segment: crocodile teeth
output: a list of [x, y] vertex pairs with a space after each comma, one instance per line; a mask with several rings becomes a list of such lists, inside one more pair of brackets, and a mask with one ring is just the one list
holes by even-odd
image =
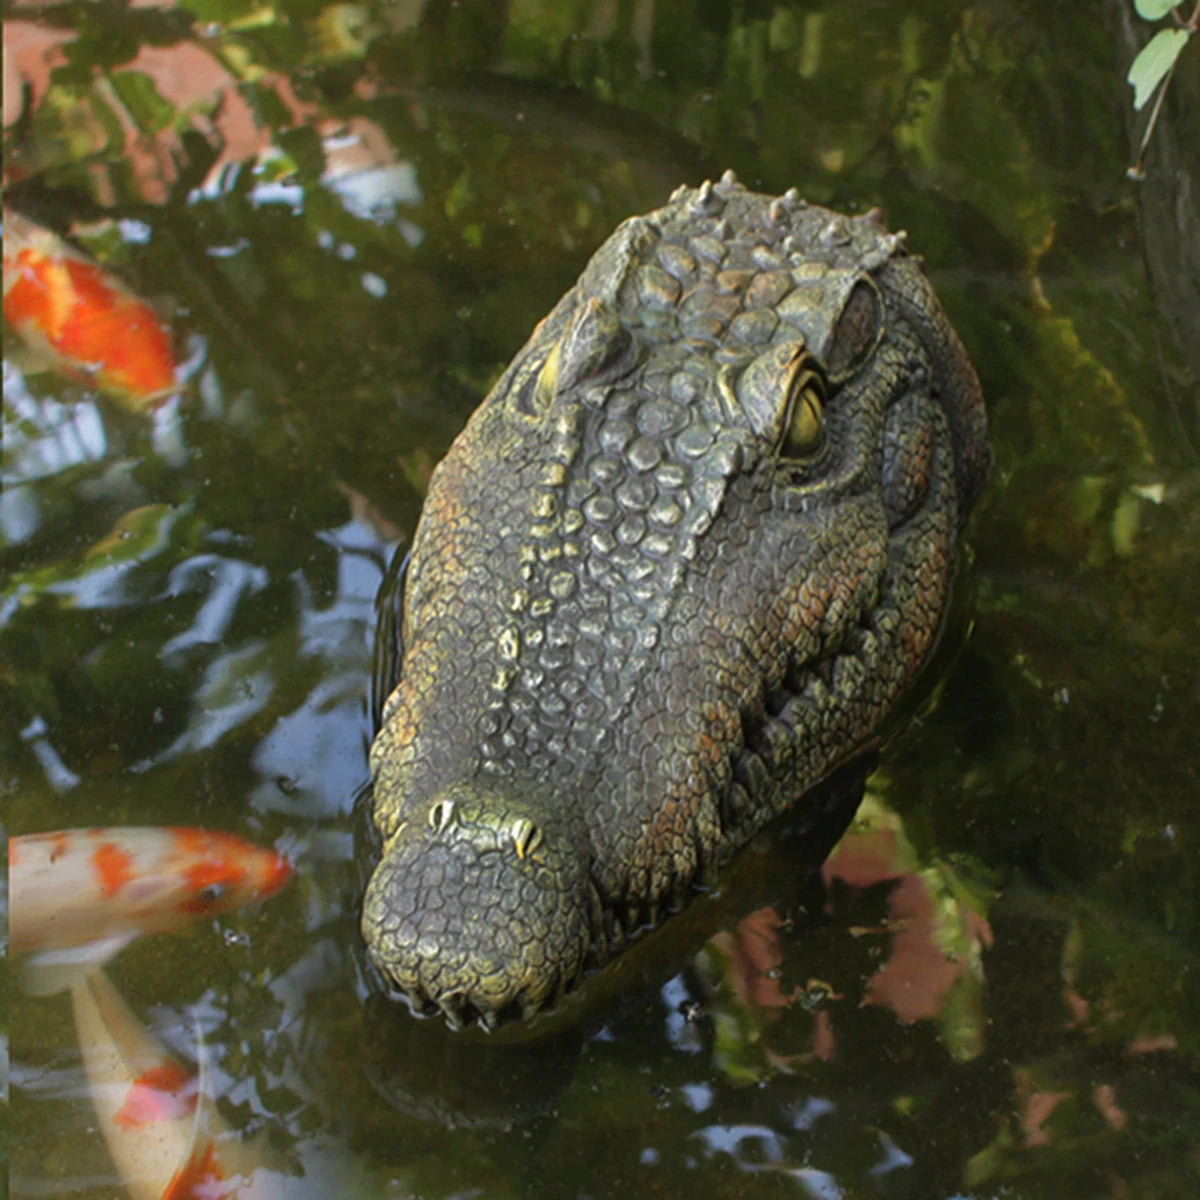
[[441, 998], [438, 1003], [438, 1007], [453, 1029], [462, 1029], [465, 1023], [465, 1001], [460, 995], [450, 995]]
[[[539, 1008], [553, 1009], [559, 1005], [566, 991], [573, 985], [569, 985], [567, 980], [560, 975], [557, 980], [550, 996], [546, 998], [542, 1005], [534, 1005], [534, 1012]], [[523, 1016], [525, 1011], [523, 1006]]]
[[428, 1016], [437, 1011], [437, 1007], [420, 987], [411, 990], [399, 989], [407, 997], [415, 1013], [422, 1016]]

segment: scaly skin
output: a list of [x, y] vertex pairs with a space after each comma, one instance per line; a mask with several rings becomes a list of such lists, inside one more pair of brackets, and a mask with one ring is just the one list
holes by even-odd
[[384, 850], [366, 893], [361, 927], [376, 965], [421, 1008], [438, 1005], [452, 1024], [532, 1014], [714, 872], [770, 819], [865, 745], [927, 657], [946, 605], [957, 534], [989, 465], [979, 381], [920, 268], [874, 212], [853, 220], [805, 203], [793, 192], [774, 200], [748, 192], [728, 173], [716, 186], [678, 190], [664, 209], [620, 225], [511, 364], [434, 472], [404, 585], [401, 670], [371, 751], [375, 820]]

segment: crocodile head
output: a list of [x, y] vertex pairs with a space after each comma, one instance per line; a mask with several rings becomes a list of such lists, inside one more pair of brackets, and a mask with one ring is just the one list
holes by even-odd
[[452, 1024], [533, 1013], [686, 895], [784, 807], [803, 806], [813, 784], [864, 747], [929, 654], [946, 604], [958, 531], [988, 468], [985, 415], [977, 377], [920, 268], [875, 212], [853, 219], [805, 203], [793, 192], [774, 199], [747, 192], [729, 172], [718, 184], [677, 191], [666, 208], [621, 224], [510, 365], [435, 471], [412, 550], [398, 619], [402, 658], [370, 755], [382, 856], [366, 892], [361, 926], [375, 964], [421, 1008], [439, 1007]]

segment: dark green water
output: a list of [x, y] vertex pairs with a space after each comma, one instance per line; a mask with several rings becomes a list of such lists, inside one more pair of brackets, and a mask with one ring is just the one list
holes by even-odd
[[[1195, 227], [1154, 224], [1127, 180], [1127, 62], [1112, 4], [947, 3], [487, 2], [335, 5], [198, 0], [171, 12], [101, 4], [6, 8], [6, 47], [56, 37], [65, 47], [51, 77], [31, 75], [27, 111], [5, 129], [6, 204], [65, 232], [167, 316], [189, 383], [182, 400], [151, 418], [34, 364], [6, 332], [0, 618], [4, 818], [9, 834], [86, 824], [202, 824], [289, 849], [298, 867], [289, 889], [266, 904], [126, 949], [109, 971], [135, 1010], [187, 1062], [201, 1028], [222, 1114], [294, 1180], [288, 1195], [422, 1197], [1185, 1197], [1200, 1188], [1200, 481], [1196, 330], [1146, 258], [1184, 271]], [[937, 695], [886, 749], [860, 826], [817, 884], [785, 823], [747, 851], [718, 891], [615, 975], [592, 982], [578, 1023], [543, 1045], [491, 1047], [445, 1036], [368, 996], [358, 958], [354, 803], [365, 783], [373, 600], [392, 550], [411, 536], [429, 471], [496, 374], [618, 221], [729, 165], [750, 185], [856, 211], [878, 203], [910, 235], [979, 369], [989, 401], [997, 467], [971, 527], [962, 627]], [[9, 991], [11, 1195], [109, 1197], [120, 1193], [88, 1099], [65, 998], [33, 999]]]

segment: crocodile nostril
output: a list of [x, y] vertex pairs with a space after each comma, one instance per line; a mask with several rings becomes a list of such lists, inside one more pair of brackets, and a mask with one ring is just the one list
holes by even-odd
[[442, 833], [452, 821], [454, 813], [454, 804], [452, 800], [446, 799], [440, 799], [431, 807], [429, 815], [429, 824], [435, 833]]
[[528, 818], [520, 818], [515, 822], [512, 832], [513, 840], [518, 858], [522, 860], [539, 848], [543, 840], [542, 830]]

